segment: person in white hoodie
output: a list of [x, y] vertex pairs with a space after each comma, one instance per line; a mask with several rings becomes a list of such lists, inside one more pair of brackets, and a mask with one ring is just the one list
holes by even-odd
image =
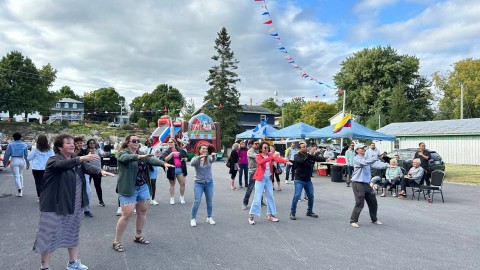
[[35, 182], [36, 189], [38, 200], [39, 202], [40, 195], [42, 191], [44, 183], [44, 174], [47, 162], [50, 157], [54, 155], [54, 151], [48, 142], [47, 136], [42, 134], [37, 137], [36, 143], [36, 147], [29, 154], [27, 158], [28, 161], [32, 161], [32, 172]]

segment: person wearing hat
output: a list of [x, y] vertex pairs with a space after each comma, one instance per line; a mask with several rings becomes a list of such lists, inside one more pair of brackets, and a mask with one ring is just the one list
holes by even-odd
[[354, 148], [357, 155], [353, 159], [354, 169], [351, 181], [352, 181], [352, 187], [355, 199], [355, 205], [351, 214], [350, 223], [352, 227], [359, 228], [358, 219], [364, 206], [364, 201], [366, 201], [369, 208], [370, 217], [373, 224], [379, 225], [383, 224], [377, 219], [377, 209], [378, 207], [375, 193], [370, 184], [371, 172], [371, 167], [378, 169], [386, 169], [390, 165], [379, 161], [378, 156], [365, 157], [365, 145], [361, 144], [356, 144]]

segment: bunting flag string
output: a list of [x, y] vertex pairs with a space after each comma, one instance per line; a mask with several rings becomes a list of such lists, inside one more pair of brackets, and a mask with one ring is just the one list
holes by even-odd
[[331, 89], [336, 89], [329, 85], [324, 83], [308, 74], [296, 63], [294, 59], [289, 53], [285, 45], [281, 41], [280, 37], [274, 26], [273, 19], [271, 18], [271, 14], [266, 5], [265, 0], [254, 0], [254, 2], [258, 2], [260, 5], [260, 7], [265, 10], [260, 14], [263, 16], [268, 16], [267, 20], [263, 22], [263, 24], [272, 26], [268, 31], [270, 36], [274, 38], [277, 42], [278, 50], [282, 53], [287, 54], [284, 59], [286, 60], [288, 64], [292, 65], [293, 68], [298, 71], [300, 76], [304, 79], [307, 79], [316, 83], [324, 86]]

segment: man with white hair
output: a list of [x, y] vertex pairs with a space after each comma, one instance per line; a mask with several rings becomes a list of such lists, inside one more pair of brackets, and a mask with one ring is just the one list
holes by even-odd
[[364, 202], [366, 201], [368, 206], [371, 220], [373, 224], [379, 225], [383, 224], [377, 219], [377, 211], [378, 207], [375, 193], [372, 188], [373, 184], [370, 184], [371, 172], [371, 167], [378, 169], [386, 169], [389, 165], [378, 160], [378, 156], [369, 157], [365, 156], [365, 145], [361, 144], [357, 144], [354, 148], [357, 155], [354, 158], [353, 162], [354, 166], [354, 170], [351, 181], [352, 181], [352, 187], [355, 198], [355, 205], [351, 215], [350, 222], [351, 226], [357, 228], [359, 227], [358, 222], [359, 216], [364, 206]]
[[399, 194], [399, 198], [405, 198], [406, 196], [406, 188], [407, 186], [412, 187], [419, 187], [422, 179], [424, 175], [424, 169], [420, 166], [421, 162], [419, 158], [415, 158], [412, 163], [413, 165], [410, 169], [406, 176], [401, 180], [401, 191]]

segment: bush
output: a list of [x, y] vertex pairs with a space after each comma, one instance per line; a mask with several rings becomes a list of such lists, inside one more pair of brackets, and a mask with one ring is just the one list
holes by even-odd
[[149, 125], [150, 128], [156, 128], [157, 126], [158, 125], [154, 122], [151, 122]]
[[138, 128], [143, 129], [145, 129], [147, 127], [148, 123], [148, 121], [144, 118], [140, 118], [137, 123]]
[[131, 130], [134, 128], [130, 125], [126, 124], [127, 125], [123, 125], [122, 124], [121, 129], [126, 130]]
[[102, 126], [109, 126], [109, 122], [105, 121], [103, 121], [99, 124]]

